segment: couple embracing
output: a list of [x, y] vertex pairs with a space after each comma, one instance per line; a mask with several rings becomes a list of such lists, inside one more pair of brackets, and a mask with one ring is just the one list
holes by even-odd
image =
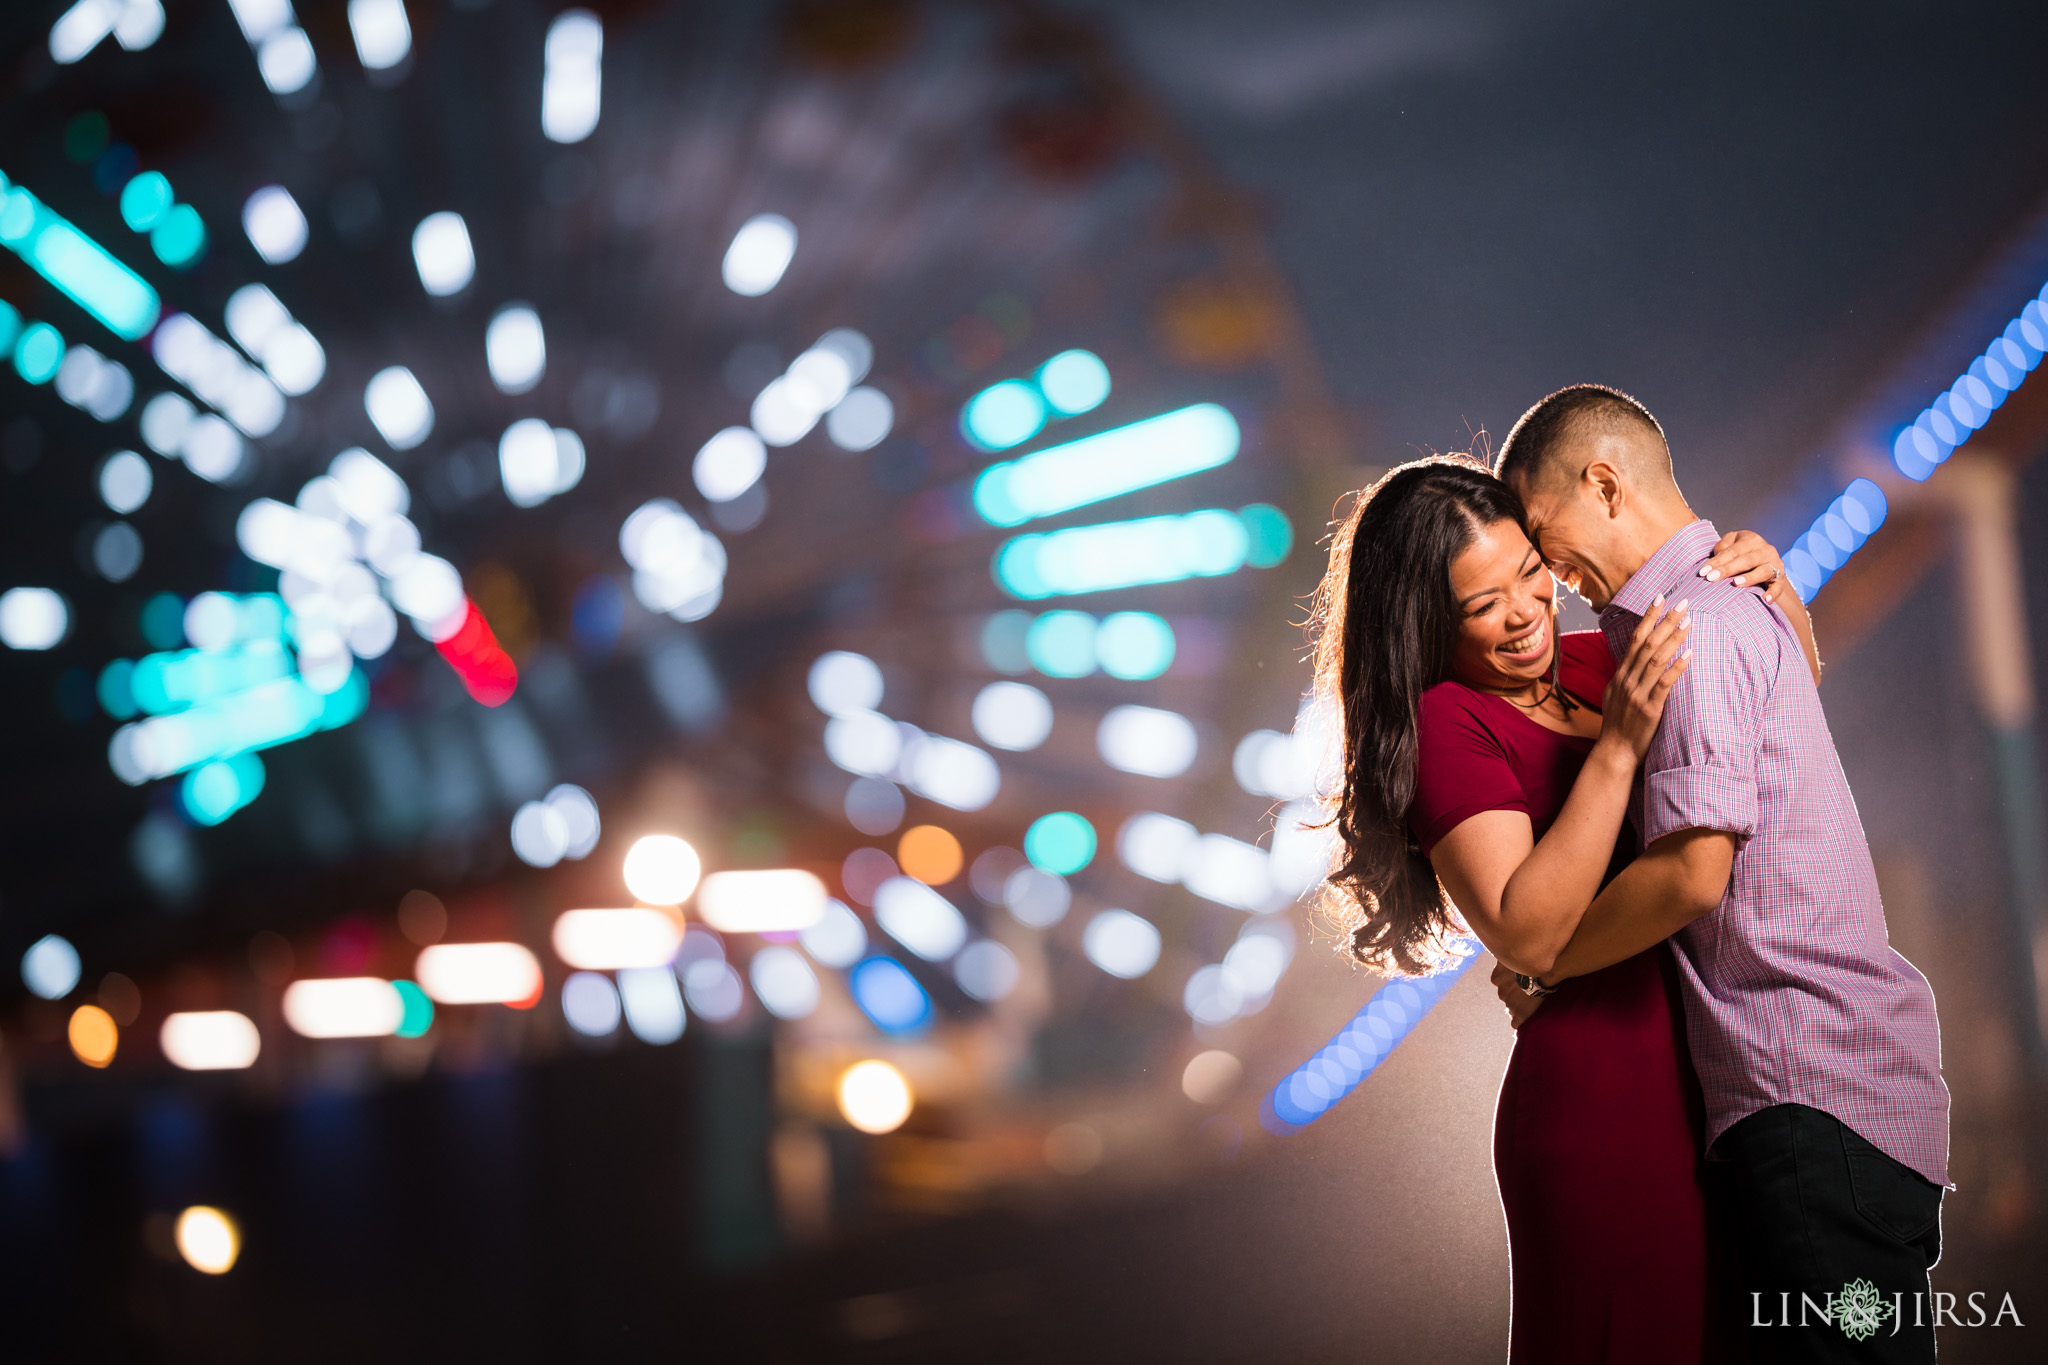
[[[1343, 851], [1329, 887], [1359, 959], [1379, 972], [1415, 974], [1443, 964], [1450, 941], [1470, 931], [1500, 963], [1493, 976], [1519, 1031], [1495, 1114], [1494, 1161], [1512, 1254], [1511, 1362], [1932, 1361], [1935, 1339], [1926, 1303], [1947, 1173], [1948, 1115], [1933, 996], [1921, 973], [1890, 948], [1868, 845], [1821, 709], [1811, 625], [1772, 548], [1748, 532], [1722, 536], [1684, 503], [1661, 426], [1639, 402], [1612, 389], [1582, 384], [1551, 395], [1526, 413], [1501, 447], [1495, 470], [1458, 456], [1406, 464], [1374, 485], [1337, 537], [1320, 599], [1317, 683], [1341, 712], [1345, 763], [1334, 823]], [[1562, 583], [1600, 611], [1600, 631], [1559, 635], [1553, 594]]]

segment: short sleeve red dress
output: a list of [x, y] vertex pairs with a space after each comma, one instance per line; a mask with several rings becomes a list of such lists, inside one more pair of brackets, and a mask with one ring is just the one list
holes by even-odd
[[[1494, 1133], [1494, 1167], [1509, 1233], [1511, 1268], [1510, 1365], [1648, 1362], [1671, 1365], [1739, 1357], [1741, 1346], [1728, 1343], [1717, 1252], [1710, 1252], [1707, 1202], [1700, 1169], [1703, 1104], [1688, 1052], [1674, 966], [1662, 945], [1602, 971], [1567, 981], [1519, 1031], [1498, 1100]], [[1447, 680], [1424, 693], [1418, 715], [1418, 782], [1409, 826], [1425, 851], [1464, 820], [1489, 810], [1522, 810], [1539, 841], [1559, 814], [1593, 741], [1549, 730], [1503, 698]], [[1575, 698], [1596, 708], [1615, 665], [1600, 634], [1562, 634], [1561, 684]], [[1634, 856], [1633, 837], [1625, 827], [1606, 876], [1611, 877]]]

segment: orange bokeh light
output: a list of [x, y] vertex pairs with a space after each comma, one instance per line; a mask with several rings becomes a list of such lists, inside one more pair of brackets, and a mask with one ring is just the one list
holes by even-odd
[[961, 844], [949, 831], [937, 826], [920, 824], [905, 831], [899, 843], [898, 863], [905, 874], [929, 885], [937, 886], [951, 881], [959, 874], [964, 862]]
[[69, 1020], [68, 1035], [70, 1046], [79, 1060], [94, 1068], [104, 1068], [113, 1061], [118, 1045], [119, 1030], [110, 1014], [99, 1006], [88, 1004], [76, 1009]]

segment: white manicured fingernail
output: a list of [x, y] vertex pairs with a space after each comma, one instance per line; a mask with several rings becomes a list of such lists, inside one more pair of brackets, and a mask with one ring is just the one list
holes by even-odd
[[1731, 584], [1735, 586], [1744, 586], [1746, 581], [1746, 576], [1738, 576], [1731, 580]]

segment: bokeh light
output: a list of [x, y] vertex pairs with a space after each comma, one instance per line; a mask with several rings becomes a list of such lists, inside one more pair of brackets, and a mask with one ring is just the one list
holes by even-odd
[[1159, 677], [1170, 667], [1176, 654], [1176, 638], [1171, 626], [1156, 614], [1139, 611], [1125, 611], [1111, 614], [1102, 619], [1094, 637], [1094, 649], [1103, 672], [1114, 678], [1137, 681]]
[[1188, 1099], [1206, 1106], [1213, 1106], [1227, 1099], [1241, 1081], [1244, 1071], [1242, 1064], [1234, 1054], [1223, 1050], [1206, 1050], [1191, 1058], [1182, 1072], [1181, 1089]]
[[1199, 740], [1194, 724], [1184, 716], [1168, 710], [1135, 705], [1122, 705], [1107, 711], [1097, 729], [1098, 752], [1109, 766], [1128, 773], [1163, 778], [1177, 777], [1186, 772], [1195, 759]]
[[546, 366], [545, 332], [537, 314], [528, 304], [506, 304], [494, 314], [486, 330], [485, 339], [487, 367], [495, 386], [508, 395], [517, 395], [530, 391], [544, 375]]
[[964, 855], [958, 839], [944, 828], [933, 825], [918, 825], [906, 830], [899, 841], [896, 855], [899, 866], [906, 875], [932, 886], [944, 885], [956, 877], [964, 864]]
[[701, 873], [701, 862], [695, 849], [681, 838], [670, 835], [648, 835], [635, 842], [624, 859], [623, 874], [627, 887], [638, 899], [653, 905], [677, 905], [687, 900], [697, 887]]
[[226, 1274], [236, 1264], [241, 1248], [241, 1235], [236, 1222], [222, 1210], [210, 1206], [199, 1205], [186, 1208], [179, 1214], [174, 1227], [174, 1242], [181, 1256], [192, 1268], [210, 1275]]
[[530, 950], [519, 944], [505, 941], [455, 944], [439, 944], [423, 949], [416, 962], [415, 977], [430, 999], [441, 1004], [476, 1004], [497, 1003], [524, 1006], [538, 1001], [542, 983], [541, 967]]
[[1041, 816], [1028, 827], [1024, 841], [1024, 854], [1034, 865], [1048, 872], [1069, 876], [1087, 866], [1095, 855], [1097, 840], [1093, 826], [1078, 813], [1067, 811]]
[[1142, 917], [1121, 908], [1110, 908], [1097, 913], [1088, 923], [1083, 933], [1083, 950], [1089, 961], [1111, 975], [1126, 979], [1135, 979], [1148, 973], [1158, 961], [1161, 949], [1161, 937], [1156, 927]]
[[469, 284], [475, 273], [475, 257], [465, 221], [460, 214], [450, 211], [441, 211], [429, 215], [419, 222], [412, 235], [412, 252], [422, 285], [430, 295], [447, 296], [459, 292]]
[[98, 1005], [87, 1004], [79, 1006], [71, 1015], [67, 1027], [67, 1041], [78, 1060], [93, 1068], [104, 1068], [110, 1064], [118, 1049], [119, 1029], [109, 1013]]
[[617, 975], [618, 991], [629, 1031], [642, 1042], [657, 1046], [673, 1043], [683, 1035], [687, 1021], [682, 998], [675, 972], [666, 967], [624, 968]]
[[75, 988], [81, 976], [81, 960], [75, 947], [62, 936], [50, 934], [37, 939], [25, 952], [21, 961], [21, 974], [24, 983], [32, 993], [43, 999], [54, 1000], [63, 998]]
[[1042, 691], [1026, 684], [1008, 681], [998, 681], [984, 686], [977, 694], [971, 708], [971, 721], [977, 735], [985, 742], [995, 747], [1011, 751], [1027, 751], [1038, 747], [1050, 735], [1054, 717], [1050, 701]]
[[1027, 862], [1011, 871], [1002, 884], [999, 896], [1001, 903], [1018, 922], [1034, 928], [1047, 928], [1063, 919], [1071, 906], [1072, 892], [1064, 877], [1031, 865]]
[[722, 278], [729, 289], [745, 297], [756, 297], [767, 293], [779, 282], [794, 257], [797, 244], [797, 230], [790, 220], [778, 214], [764, 212], [748, 220], [737, 232], [724, 257], [721, 269]]
[[1111, 378], [1107, 366], [1092, 352], [1075, 348], [1055, 355], [1041, 367], [1036, 377], [1037, 386], [1048, 404], [1060, 415], [1071, 416], [1092, 410], [1106, 400], [1111, 390]]
[[[1235, 458], [1240, 445], [1239, 425], [1225, 408], [1205, 402], [991, 466], [976, 479], [973, 495], [975, 510], [989, 524], [1006, 527], [1061, 513], [1220, 466]], [[998, 386], [975, 400], [979, 404], [1005, 388]], [[976, 408], [970, 404], [967, 421], [973, 422]]]
[[121, 451], [108, 456], [101, 466], [97, 482], [98, 490], [104, 503], [117, 514], [125, 515], [136, 511], [146, 503], [153, 488], [153, 473], [147, 460], [132, 451]]
[[161, 1051], [173, 1065], [188, 1071], [245, 1069], [253, 1065], [261, 1051], [261, 1036], [254, 1022], [245, 1015], [231, 1010], [175, 1012], [166, 1017], [158, 1034]]
[[929, 1022], [931, 1015], [931, 998], [908, 970], [892, 958], [878, 954], [861, 959], [849, 972], [849, 985], [857, 1005], [875, 1026], [887, 1033], [904, 1034], [916, 1032]]
[[571, 909], [557, 917], [550, 938], [557, 957], [570, 966], [587, 970], [606, 970], [665, 966], [675, 958], [685, 934], [681, 922], [670, 912], [645, 908]]
[[867, 934], [859, 916], [843, 903], [835, 899], [828, 901], [824, 911], [817, 923], [802, 931], [799, 940], [804, 950], [822, 965], [843, 970], [852, 967], [867, 951]]
[[564, 981], [561, 992], [561, 1007], [566, 1022], [578, 1033], [588, 1037], [605, 1037], [616, 1031], [622, 1015], [619, 993], [609, 977], [595, 972], [579, 971], [570, 974]]
[[894, 1131], [906, 1121], [914, 1105], [913, 1093], [907, 1078], [895, 1066], [878, 1059], [868, 1059], [855, 1064], [842, 1073], [836, 1088], [839, 1110], [848, 1123], [863, 1132], [878, 1135]]
[[697, 910], [706, 923], [718, 931], [730, 933], [767, 933], [799, 931], [817, 922], [824, 912], [827, 896], [824, 885], [814, 874], [801, 869], [727, 870], [705, 876], [697, 894]]
[[883, 699], [884, 683], [880, 669], [869, 657], [848, 651], [834, 650], [821, 655], [815, 660], [807, 675], [807, 689], [815, 705], [828, 715], [837, 716], [875, 711]]
[[992, 1002], [1005, 998], [1017, 985], [1021, 975], [1021, 968], [1014, 954], [1002, 944], [992, 939], [980, 939], [971, 943], [959, 953], [952, 963], [955, 980], [966, 995], [979, 1001]]
[[757, 951], [749, 965], [749, 975], [755, 994], [769, 1012], [779, 1018], [791, 1020], [807, 1017], [816, 1009], [820, 996], [820, 987], [816, 975], [796, 950], [779, 944], [771, 944]]
[[965, 406], [961, 416], [961, 430], [971, 444], [984, 451], [1004, 450], [1028, 440], [1042, 428], [1048, 415], [1045, 399], [1034, 386], [1022, 380], [1006, 380], [976, 394]]
[[279, 265], [293, 260], [303, 251], [309, 236], [308, 223], [301, 209], [287, 190], [277, 184], [258, 188], [245, 202], [242, 215], [243, 230], [258, 253], [268, 264]]
[[918, 956], [929, 961], [945, 961], [958, 952], [965, 943], [969, 932], [965, 919], [951, 902], [919, 880], [899, 876], [884, 882], [875, 890], [873, 906], [878, 925]]

